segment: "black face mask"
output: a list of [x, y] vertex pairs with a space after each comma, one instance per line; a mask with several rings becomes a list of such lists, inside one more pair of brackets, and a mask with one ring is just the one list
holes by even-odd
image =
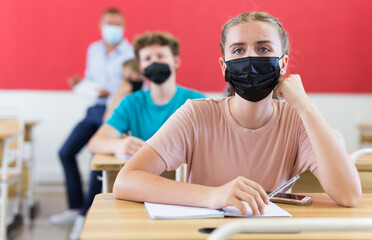
[[142, 79], [140, 79], [134, 80], [129, 78], [128, 81], [131, 84], [132, 88], [132, 92], [134, 92], [141, 89], [143, 85], [143, 83]]
[[225, 80], [238, 95], [247, 100], [252, 102], [256, 102], [260, 101], [265, 98], [271, 93], [278, 83], [278, 80], [280, 76], [280, 70], [279, 61], [282, 57], [281, 58], [275, 57], [248, 57], [231, 60], [226, 62]]
[[154, 62], [154, 63], [145, 68], [143, 75], [146, 77], [151, 81], [156, 84], [161, 84], [163, 83], [170, 77], [171, 73], [170, 69], [168, 64]]

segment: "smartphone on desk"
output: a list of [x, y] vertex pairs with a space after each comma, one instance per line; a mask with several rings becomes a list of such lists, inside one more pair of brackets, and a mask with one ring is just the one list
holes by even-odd
[[307, 206], [312, 204], [312, 197], [310, 196], [301, 195], [295, 194], [283, 193], [279, 193], [270, 199], [271, 202], [278, 203], [291, 204], [296, 205]]

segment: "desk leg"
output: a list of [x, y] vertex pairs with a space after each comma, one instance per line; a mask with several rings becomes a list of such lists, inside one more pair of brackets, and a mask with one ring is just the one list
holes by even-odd
[[7, 181], [6, 183], [7, 170], [6, 166], [7, 162], [6, 156], [8, 155], [7, 151], [8, 147], [8, 143], [6, 141], [2, 141], [1, 143], [0, 141], [0, 153], [1, 155], [0, 159], [2, 159], [1, 163], [0, 163], [2, 168], [1, 171], [1, 177], [0, 202], [0, 234], [0, 239], [7, 239], [7, 222], [8, 200], [8, 191], [9, 189]]
[[6, 239], [7, 231], [7, 202], [8, 198], [7, 194], [8, 190], [8, 186], [7, 183], [3, 182], [1, 182], [1, 202], [0, 207], [1, 205], [0, 213], [1, 217], [0, 215], [0, 239]]
[[104, 170], [102, 172], [102, 193], [108, 193], [108, 171]]
[[118, 171], [108, 171], [103, 170], [102, 173], [102, 193], [112, 193], [113, 189], [113, 185], [115, 180], [118, 173]]

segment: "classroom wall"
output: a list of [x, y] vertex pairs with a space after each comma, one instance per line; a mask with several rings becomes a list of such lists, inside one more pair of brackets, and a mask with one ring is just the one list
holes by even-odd
[[[68, 91], [9, 91], [0, 90], [0, 103], [8, 103], [9, 105], [18, 106], [24, 113], [27, 119], [40, 119], [41, 123], [35, 129], [34, 134], [36, 141], [36, 178], [38, 182], [63, 182], [62, 169], [57, 156], [58, 150], [74, 126], [84, 115], [85, 111], [89, 104], [86, 100], [75, 95]], [[354, 94], [309, 94], [311, 98], [318, 107], [330, 126], [339, 130], [345, 136], [347, 151], [353, 151], [358, 149], [358, 133], [354, 121], [354, 117], [357, 112], [363, 110], [371, 109], [372, 103], [372, 95]], [[90, 154], [85, 150], [78, 156], [81, 169], [84, 179], [87, 179], [89, 168]], [[217, 97], [221, 94], [214, 92], [206, 92], [209, 97]]]
[[308, 92], [355, 93], [372, 93], [372, 86], [370, 76], [372, 76], [372, 50], [369, 46], [372, 41], [371, 23], [372, 19], [372, 1], [368, 0], [280, 0], [158, 0], [154, 1], [144, 0], [107, 0], [103, 1], [81, 0], [65, 0], [61, 1], [45, 0], [0, 0], [0, 28], [2, 36], [0, 40], [0, 89], [67, 90], [66, 77], [76, 73], [84, 75], [86, 49], [91, 42], [100, 39], [98, 24], [101, 13], [108, 7], [115, 6], [122, 10], [126, 17], [127, 27], [124, 34], [131, 40], [136, 35], [149, 30], [169, 31], [179, 38], [181, 46], [182, 65], [178, 73], [178, 80], [181, 84], [204, 91], [222, 91], [225, 84], [219, 68], [218, 59], [221, 55], [219, 47], [220, 32], [224, 23], [232, 17], [246, 11], [267, 11], [280, 20], [288, 32], [290, 40], [290, 73], [299, 73]]

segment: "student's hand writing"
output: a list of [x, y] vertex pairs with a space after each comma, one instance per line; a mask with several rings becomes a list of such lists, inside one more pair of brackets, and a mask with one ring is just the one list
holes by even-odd
[[80, 76], [76, 75], [72, 76], [67, 79], [67, 82], [72, 88], [76, 86], [82, 79]]
[[235, 206], [243, 214], [247, 213], [245, 207], [241, 201], [244, 201], [248, 203], [252, 210], [253, 214], [264, 213], [265, 204], [268, 204], [268, 198], [266, 193], [264, 189], [257, 183], [244, 177], [240, 176], [229, 182], [219, 187], [213, 189], [210, 195], [210, 207], [216, 209], [223, 208], [229, 206]]
[[290, 74], [287, 78], [280, 80], [279, 84], [275, 92], [280, 97], [284, 97], [288, 103], [298, 110], [302, 108], [306, 103], [310, 101], [305, 91], [302, 83], [301, 78], [298, 74]]
[[126, 155], [133, 155], [143, 146], [145, 142], [143, 140], [136, 137], [130, 136], [127, 137], [121, 140], [121, 141], [116, 148], [115, 154]]

